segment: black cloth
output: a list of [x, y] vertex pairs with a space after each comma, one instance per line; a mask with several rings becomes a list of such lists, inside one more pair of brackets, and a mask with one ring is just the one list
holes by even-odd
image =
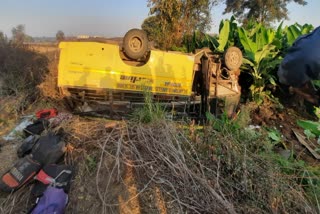
[[33, 124], [28, 125], [24, 130], [25, 136], [27, 137], [31, 135], [40, 135], [44, 130], [48, 128], [49, 124], [49, 121], [45, 119], [40, 119], [36, 120]]
[[306, 83], [311, 80], [316, 80], [320, 79], [320, 26], [312, 32], [303, 36], [299, 37], [289, 49], [279, 68], [278, 73], [279, 81], [284, 84], [289, 85], [293, 87], [302, 87]]
[[36, 143], [38, 141], [39, 137], [38, 135], [31, 135], [25, 139], [24, 140], [19, 148], [18, 147], [17, 154], [19, 158], [21, 158], [28, 154], [32, 151], [32, 149]]
[[41, 136], [37, 142], [33, 147], [31, 152], [32, 158], [38, 162], [43, 166], [45, 165], [57, 163], [58, 160], [64, 155], [65, 149], [65, 143], [62, 139], [62, 136], [49, 132], [46, 136]]

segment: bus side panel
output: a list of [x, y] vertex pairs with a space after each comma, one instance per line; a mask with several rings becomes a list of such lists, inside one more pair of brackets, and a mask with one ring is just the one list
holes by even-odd
[[131, 66], [123, 62], [119, 53], [119, 46], [115, 45], [95, 42], [60, 42], [60, 56], [58, 78], [58, 87], [81, 87], [97, 89], [106, 89], [132, 91], [140, 91], [149, 90], [157, 94], [165, 94], [187, 96], [191, 94], [193, 78], [194, 57], [189, 55], [160, 51], [152, 50], [148, 62], [141, 66]]

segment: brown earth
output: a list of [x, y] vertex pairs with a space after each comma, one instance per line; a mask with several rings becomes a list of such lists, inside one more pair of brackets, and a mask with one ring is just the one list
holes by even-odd
[[[304, 137], [304, 130], [297, 125], [297, 120], [316, 120], [315, 116], [310, 114], [310, 112], [307, 112], [304, 102], [297, 97], [293, 95], [288, 95], [287, 100], [285, 101], [283, 106], [266, 101], [263, 105], [256, 107], [251, 113], [252, 122], [253, 124], [276, 129], [282, 134], [283, 144], [286, 148], [281, 148], [284, 149], [293, 150], [295, 155], [297, 159], [301, 159], [313, 165], [319, 164], [319, 161], [317, 161], [306, 147], [302, 145], [294, 134], [293, 130], [300, 134]], [[316, 141], [309, 141], [310, 145], [316, 145]]]

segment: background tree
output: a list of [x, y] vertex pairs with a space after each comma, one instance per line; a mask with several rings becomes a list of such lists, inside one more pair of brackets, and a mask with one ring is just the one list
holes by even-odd
[[294, 2], [301, 5], [306, 5], [308, 1], [304, 0], [225, 0], [226, 7], [223, 14], [229, 13], [233, 13], [236, 18], [244, 24], [247, 24], [251, 20], [263, 23], [267, 25], [273, 23], [271, 22], [279, 21], [284, 19], [288, 19], [288, 11], [287, 6], [289, 2]]
[[56, 34], [56, 40], [59, 42], [65, 39], [65, 35], [63, 31], [59, 30]]
[[17, 27], [12, 28], [12, 39], [14, 44], [18, 45], [22, 45], [26, 38], [25, 30], [25, 26], [21, 24], [19, 25], [15, 26]]
[[[196, 31], [200, 31], [202, 32], [210, 29], [211, 17], [210, 13], [212, 6], [218, 2], [218, 0], [148, 0], [148, 5], [150, 8], [150, 14], [154, 16], [151, 19], [150, 17], [145, 20], [142, 26], [149, 29], [149, 26], [156, 26], [158, 30], [152, 30], [148, 32], [153, 37], [159, 39], [156, 41], [161, 48], [165, 49], [169, 49], [173, 46], [178, 46], [181, 44], [183, 36], [192, 34], [192, 32]], [[160, 30], [160, 35], [155, 36], [154, 34], [159, 32]]]
[[24, 42], [25, 42], [29, 43], [34, 42], [34, 38], [26, 34], [25, 37]]
[[156, 40], [161, 32], [161, 27], [160, 22], [157, 16], [150, 16], [146, 18], [141, 26], [141, 27], [148, 35], [149, 40], [151, 41]]
[[0, 45], [6, 44], [7, 42], [7, 37], [4, 33], [0, 31]]

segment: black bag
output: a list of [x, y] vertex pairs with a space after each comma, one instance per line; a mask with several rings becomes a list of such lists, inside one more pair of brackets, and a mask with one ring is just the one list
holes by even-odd
[[20, 147], [18, 148], [17, 153], [18, 157], [21, 158], [28, 154], [30, 154], [30, 153], [32, 149], [39, 139], [40, 136], [36, 135], [30, 135], [30, 136], [23, 140], [23, 141]]
[[65, 148], [65, 143], [62, 139], [62, 136], [49, 132], [46, 136], [41, 136], [37, 142], [33, 147], [31, 153], [32, 158], [38, 162], [43, 166], [50, 164], [52, 164], [57, 163], [64, 154], [66, 147]]
[[33, 124], [27, 126], [24, 130], [25, 136], [28, 137], [31, 135], [40, 135], [44, 130], [48, 128], [49, 124], [49, 121], [45, 119], [40, 119], [36, 120]]

